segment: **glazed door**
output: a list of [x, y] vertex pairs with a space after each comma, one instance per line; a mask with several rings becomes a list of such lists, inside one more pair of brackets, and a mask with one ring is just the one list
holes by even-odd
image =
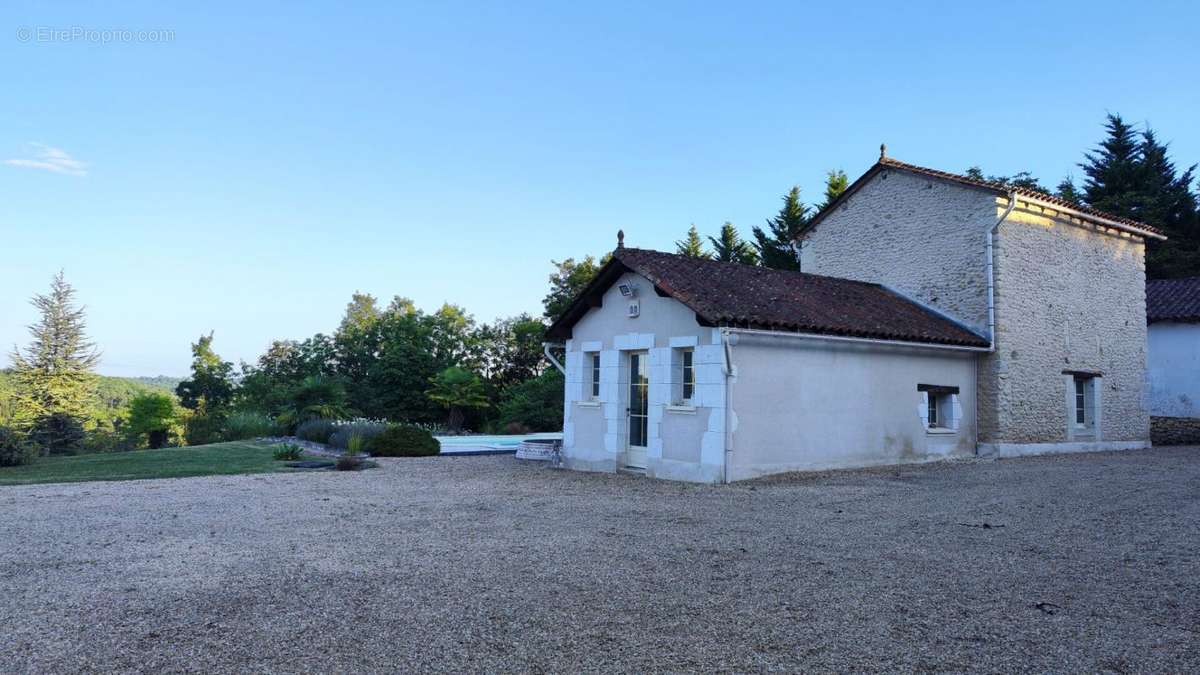
[[646, 469], [648, 424], [648, 397], [647, 352], [631, 352], [629, 356], [628, 429], [628, 438], [625, 465], [630, 468]]

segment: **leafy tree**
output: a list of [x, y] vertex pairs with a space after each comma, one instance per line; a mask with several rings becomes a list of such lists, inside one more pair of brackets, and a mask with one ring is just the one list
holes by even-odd
[[974, 166], [967, 169], [965, 173], [967, 177], [977, 181], [993, 183], [1005, 187], [1027, 189], [1049, 194], [1048, 190], [1028, 171], [1023, 171], [1011, 176], [995, 175], [985, 176], [979, 166]]
[[[432, 325], [426, 316], [415, 310], [411, 312], [388, 312], [377, 325], [378, 352], [367, 370], [365, 382], [358, 383], [351, 398], [352, 405], [368, 417], [415, 422], [434, 422], [440, 415], [440, 409], [425, 397], [424, 393], [428, 380], [440, 370], [434, 354]], [[372, 392], [368, 398], [361, 395], [364, 391]]]
[[713, 259], [723, 262], [731, 262], [749, 265], [757, 265], [759, 261], [757, 252], [752, 244], [742, 239], [735, 226], [727, 221], [722, 226], [718, 238], [708, 237], [713, 249]]
[[176, 413], [175, 402], [169, 395], [160, 393], [145, 393], [137, 396], [130, 401], [128, 428], [129, 434], [140, 442], [145, 437], [149, 448], [156, 449], [166, 445], [171, 428], [176, 422]]
[[[16, 398], [13, 413], [18, 428], [35, 430], [29, 437], [44, 449], [59, 450], [75, 446], [82, 436], [82, 422], [95, 400], [96, 377], [93, 370], [99, 359], [99, 354], [86, 336], [85, 308], [74, 305], [74, 291], [61, 272], [54, 277], [49, 294], [34, 296], [31, 302], [41, 313], [39, 321], [29, 327], [32, 340], [25, 350], [14, 349], [11, 355], [15, 384]], [[79, 440], [74, 436], [76, 427], [80, 429]]]
[[549, 368], [537, 377], [527, 380], [505, 390], [499, 403], [499, 421], [501, 426], [516, 423], [532, 431], [558, 431], [562, 429], [563, 419], [564, 377], [557, 369]]
[[753, 231], [757, 252], [764, 266], [775, 269], [800, 270], [798, 239], [810, 216], [809, 207], [800, 200], [800, 188], [794, 185], [782, 198], [783, 204], [778, 214], [767, 221], [767, 230], [755, 227]]
[[574, 299], [595, 277], [601, 267], [592, 256], [586, 256], [578, 261], [573, 258], [568, 258], [562, 261], [551, 261], [556, 270], [549, 278], [550, 290], [543, 300], [544, 316], [552, 322], [564, 313]]
[[711, 258], [711, 254], [705, 250], [703, 241], [694, 224], [689, 229], [685, 239], [676, 242], [677, 253], [689, 257], [707, 259]]
[[430, 380], [430, 388], [425, 392], [431, 400], [441, 404], [449, 411], [448, 426], [450, 431], [455, 432], [461, 430], [464, 417], [464, 409], [488, 407], [490, 403], [485, 393], [483, 384], [477, 375], [461, 368], [452, 366], [442, 371]]
[[817, 210], [823, 210], [829, 206], [844, 193], [849, 186], [850, 182], [848, 177], [844, 170], [836, 169], [838, 170], [831, 170], [827, 173], [824, 200]]
[[233, 363], [222, 361], [212, 348], [213, 334], [201, 335], [197, 342], [192, 344], [192, 377], [179, 383], [176, 389], [176, 393], [184, 407], [194, 411], [203, 409], [206, 414], [216, 416], [223, 415], [234, 397], [234, 387], [232, 379]]
[[317, 334], [303, 341], [286, 340], [273, 342], [255, 364], [242, 363], [239, 388], [237, 388], [235, 405], [239, 410], [260, 412], [273, 416], [280, 414], [288, 402], [288, 395], [291, 389], [306, 377], [320, 375], [329, 376], [334, 374], [337, 361], [337, 349], [332, 337], [321, 334]]
[[545, 368], [542, 347], [546, 325], [540, 320], [524, 314], [518, 316], [499, 320], [492, 324], [481, 326], [476, 336], [482, 356], [483, 373], [489, 384], [498, 390], [511, 386], [537, 376]]
[[347, 306], [344, 316], [338, 330], [339, 334], [350, 331], [359, 331], [368, 330], [378, 319], [380, 315], [376, 298], [372, 295], [355, 292]]

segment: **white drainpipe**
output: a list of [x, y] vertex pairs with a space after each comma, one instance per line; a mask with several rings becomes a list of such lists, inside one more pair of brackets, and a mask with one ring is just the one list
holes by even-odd
[[723, 327], [720, 332], [723, 349], [723, 372], [725, 376], [725, 389], [723, 461], [722, 469], [723, 473], [722, 482], [728, 485], [729, 465], [733, 449], [733, 432], [731, 427], [732, 417], [732, 378], [734, 371], [734, 366], [732, 360], [732, 348], [737, 342], [737, 335], [730, 335], [729, 329]]
[[550, 349], [553, 346], [562, 346], [555, 343], [545, 342], [543, 344], [543, 352], [546, 357], [553, 365], [557, 369], [565, 376], [565, 367], [551, 354]]
[[1014, 209], [1017, 203], [1015, 191], [1010, 191], [1007, 196], [1008, 204], [1005, 210], [995, 224], [989, 227], [986, 234], [986, 246], [985, 250], [986, 264], [986, 273], [988, 322], [989, 352], [994, 352], [996, 348], [995, 337], [995, 291], [994, 268], [994, 235], [998, 230], [999, 226], [1004, 222]]

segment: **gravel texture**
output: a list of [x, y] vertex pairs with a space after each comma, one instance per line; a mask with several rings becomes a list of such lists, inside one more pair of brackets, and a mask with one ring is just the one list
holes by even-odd
[[1200, 662], [1200, 449], [1174, 449], [970, 462], [784, 477], [726, 486], [697, 486], [628, 476], [572, 473], [503, 456], [382, 459], [380, 469], [351, 473], [282, 474], [0, 488], [0, 671], [16, 671], [684, 671], [811, 670], [1152, 671], [1197, 672]]

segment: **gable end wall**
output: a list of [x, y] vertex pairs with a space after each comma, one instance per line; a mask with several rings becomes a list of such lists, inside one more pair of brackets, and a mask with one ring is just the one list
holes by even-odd
[[884, 170], [871, 179], [809, 233], [802, 248], [802, 271], [812, 273], [880, 283], [937, 308], [985, 335], [987, 327], [987, 306], [984, 250], [986, 229], [997, 220], [996, 198], [989, 193], [895, 170]]

